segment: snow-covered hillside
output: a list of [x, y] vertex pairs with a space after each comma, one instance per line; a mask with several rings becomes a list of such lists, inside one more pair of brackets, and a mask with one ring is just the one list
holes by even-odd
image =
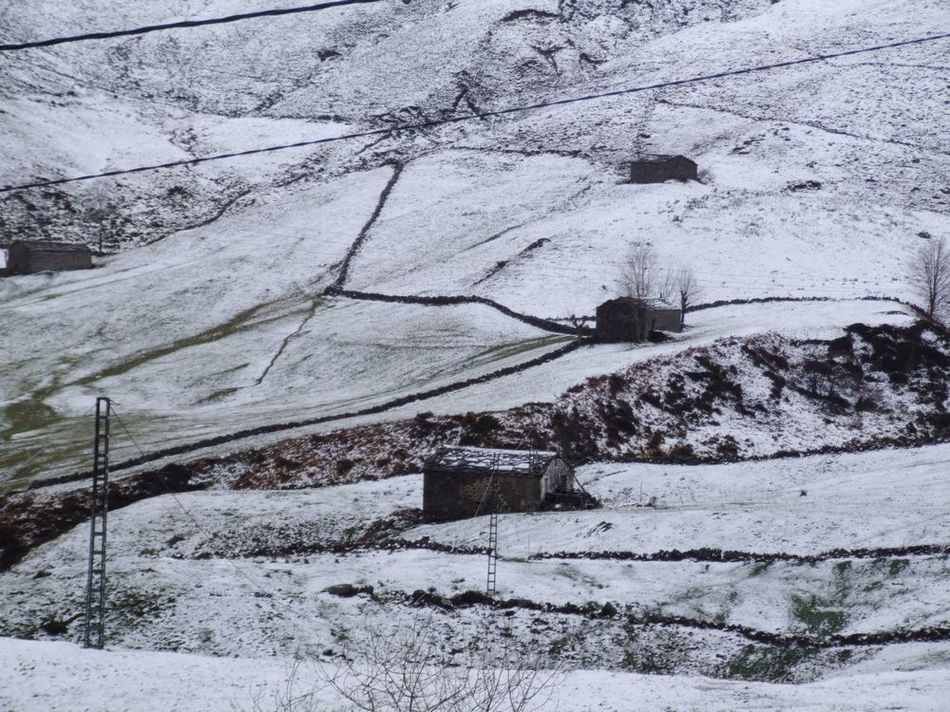
[[[15, 710], [41, 708], [48, 712], [74, 712], [77, 704], [92, 712], [111, 712], [118, 709], [192, 709], [204, 712], [226, 712], [252, 708], [256, 699], [262, 706], [273, 705], [285, 690], [291, 663], [269, 659], [241, 659], [136, 651], [81, 651], [67, 643], [41, 643], [0, 639], [0, 681], [7, 683], [0, 692], [0, 701]], [[733, 712], [738, 707], [801, 712], [866, 712], [871, 709], [902, 709], [917, 712], [941, 712], [941, 703], [950, 693], [950, 685], [942, 670], [908, 669], [893, 671], [906, 662], [901, 655], [879, 658], [857, 670], [812, 683], [794, 686], [743, 681], [712, 680], [700, 677], [647, 675], [610, 671], [572, 671], [560, 677], [551, 702], [559, 709], [625, 712], [631, 703], [644, 712], [666, 712], [670, 710], [702, 710], [706, 712]], [[294, 692], [305, 695], [322, 683], [310, 667], [299, 670]], [[319, 699], [323, 709], [341, 709], [344, 700], [323, 688]], [[12, 673], [16, 679], [4, 679]]]
[[[926, 236], [947, 234], [948, 124], [942, 99], [946, 42], [933, 42], [783, 69], [362, 141], [354, 141], [40, 190], [5, 193], [0, 198], [2, 239], [41, 236], [86, 241], [121, 253], [101, 259], [93, 273], [41, 275], [0, 280], [0, 346], [6, 359], [0, 374], [5, 480], [77, 468], [88, 426], [82, 417], [97, 392], [113, 395], [139, 439], [185, 442], [250, 426], [352, 410], [535, 357], [556, 345], [543, 334], [478, 307], [434, 309], [353, 304], [343, 297], [320, 298], [358, 238], [360, 247], [347, 262], [347, 288], [392, 294], [481, 295], [523, 313], [545, 317], [582, 316], [615, 291], [620, 262], [630, 242], [651, 242], [667, 264], [692, 263], [710, 300], [770, 296], [910, 296], [903, 277], [906, 258]], [[344, 132], [632, 86], [925, 36], [948, 25], [946, 5], [938, 0], [823, 3], [816, 0], [645, 3], [494, 0], [490, 2], [387, 2], [320, 13], [8, 54], [2, 79], [0, 185], [186, 158]], [[12, 3], [0, 10], [0, 34], [12, 40], [242, 11], [267, 3], [165, 2], [125, 7], [89, 0], [64, 7], [54, 1]], [[623, 162], [643, 151], [682, 152], [700, 163], [700, 183], [637, 186], [623, 183]], [[115, 212], [104, 224], [90, 218], [89, 209], [105, 205]]]
[[[948, 466], [950, 462], [950, 335], [918, 320], [906, 265], [921, 245], [950, 235], [949, 40], [950, 6], [943, 0], [383, 0], [310, 13], [0, 54], [0, 248], [23, 237], [85, 242], [97, 251], [94, 270], [0, 277], [0, 637], [0, 707], [13, 710], [244, 709], [282, 685], [294, 657], [339, 666], [362, 635], [386, 639], [426, 625], [444, 666], [468, 666], [479, 651], [534, 655], [562, 672], [547, 709], [944, 709], [950, 669]], [[487, 517], [423, 525], [420, 465], [434, 447], [453, 443], [559, 449], [602, 508], [500, 515], [497, 596], [485, 595]], [[664, 267], [691, 267], [704, 288], [682, 331], [659, 343], [611, 344], [590, 341], [587, 316], [618, 291], [624, 258], [636, 244], [650, 244]], [[150, 2], [15, 0], [0, 7], [0, 43], [267, 9], [272, 0], [157, 0]], [[89, 467], [93, 399], [102, 394], [114, 402], [106, 652], [79, 651], [88, 544], [88, 493], [76, 478], [30, 490], [27, 484]], [[700, 180], [643, 185], [627, 181], [629, 160], [647, 153], [684, 154], [698, 163]], [[166, 162], [177, 167], [20, 191], [14, 185]], [[388, 133], [199, 163], [191, 159], [388, 128]], [[608, 96], [512, 113], [476, 114], [596, 94]], [[719, 74], [808, 57], [822, 59], [761, 71]], [[325, 696], [316, 709], [349, 708]]]
[[[431, 615], [450, 655], [497, 638], [518, 650], [538, 651], [571, 670], [589, 668], [775, 681], [822, 679], [818, 688], [760, 690], [766, 709], [781, 708], [810, 690], [827, 704], [867, 671], [917, 671], [928, 679], [950, 666], [946, 541], [948, 446], [702, 467], [597, 463], [579, 469], [578, 476], [603, 503], [602, 510], [502, 515], [499, 524], [498, 600], [492, 605], [478, 591], [484, 586], [487, 516], [443, 524], [413, 525], [410, 510], [421, 502], [421, 475], [295, 492], [211, 491], [152, 498], [112, 513], [109, 642], [112, 649], [158, 650], [245, 657], [301, 655], [330, 661], [364, 630], [387, 634]], [[47, 640], [78, 640], [87, 531], [82, 526], [32, 553], [0, 579], [6, 610], [0, 633]], [[97, 658], [61, 647], [41, 648], [3, 647], [42, 663], [50, 654], [81, 676]], [[921, 686], [903, 702], [912, 709], [939, 709], [940, 690], [921, 678]], [[93, 695], [93, 676], [54, 683]], [[40, 676], [27, 676], [22, 686], [39, 693]], [[261, 684], [281, 674], [280, 666], [253, 679]], [[639, 678], [620, 676], [617, 684], [639, 686]], [[603, 709], [623, 709], [605, 695]], [[884, 634], [885, 641], [864, 641], [864, 636]], [[226, 677], [214, 689], [234, 689]]]

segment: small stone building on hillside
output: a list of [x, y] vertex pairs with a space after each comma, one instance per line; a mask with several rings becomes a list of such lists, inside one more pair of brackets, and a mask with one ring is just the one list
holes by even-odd
[[682, 332], [682, 312], [678, 307], [660, 300], [647, 300], [630, 297], [619, 297], [597, 306], [595, 334], [596, 340], [604, 342], [636, 342], [646, 340], [652, 331]]
[[636, 159], [630, 163], [630, 182], [639, 184], [658, 183], [673, 179], [684, 181], [698, 179], [698, 168], [695, 162], [681, 155], [650, 155]]
[[557, 453], [548, 451], [528, 451], [463, 447], [447, 447], [439, 450], [427, 462], [424, 469], [423, 504], [424, 519], [431, 522], [452, 520], [490, 513], [496, 500], [499, 512], [526, 512], [539, 510], [546, 502], [573, 488], [573, 470]]
[[44, 271], [60, 271], [92, 268], [92, 253], [87, 245], [47, 241], [16, 241], [11, 244], [8, 251], [6, 268], [9, 274], [31, 274]]

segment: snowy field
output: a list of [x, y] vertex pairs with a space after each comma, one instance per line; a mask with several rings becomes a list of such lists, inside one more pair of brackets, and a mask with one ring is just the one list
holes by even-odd
[[[543, 332], [478, 305], [439, 307], [328, 300], [319, 310], [321, 324], [296, 334], [274, 360], [286, 331], [262, 343], [253, 327], [237, 329], [222, 345], [214, 343], [192, 350], [195, 371], [180, 368], [182, 353], [157, 346], [151, 354], [139, 358], [138, 345], [129, 345], [131, 366], [112, 366], [107, 380], [117, 385], [108, 392], [129, 394], [115, 401], [123, 426], [113, 441], [114, 462], [156, 449], [253, 426], [341, 414], [524, 362], [567, 344], [568, 337]], [[719, 307], [690, 314], [686, 331], [666, 344], [606, 344], [589, 346], [523, 372], [389, 410], [382, 414], [335, 420], [319, 426], [250, 438], [235, 444], [206, 449], [198, 454], [220, 454], [301, 434], [412, 416], [423, 409], [439, 414], [512, 408], [528, 402], [551, 402], [576, 383], [653, 358], [667, 356], [729, 336], [744, 336], [773, 331], [797, 339], [836, 338], [844, 326], [854, 323], [906, 325], [912, 320], [903, 307], [890, 302], [847, 301], [780, 303]], [[10, 483], [21, 483], [34, 475], [48, 476], [87, 468], [90, 452], [91, 405], [97, 392], [81, 366], [62, 371], [65, 381], [51, 388], [48, 402], [56, 406], [47, 419], [25, 424], [10, 439], [16, 447], [0, 457]], [[23, 347], [23, 360], [40, 380], [44, 360]], [[183, 413], [175, 410], [173, 399], [184, 388], [197, 403]], [[281, 397], [263, 400], [257, 379], [269, 366], [263, 387]], [[350, 333], [350, 325], [356, 321], [379, 325], [369, 332]], [[245, 404], [237, 411], [222, 408], [220, 403], [242, 398]]]
[[[850, 323], [908, 325], [908, 261], [925, 240], [950, 236], [950, 122], [946, 122], [947, 39], [440, 127], [0, 195], [0, 243], [26, 237], [104, 243], [93, 270], [0, 278], [0, 488], [88, 467], [93, 397], [108, 394], [118, 407], [112, 460], [257, 426], [346, 414], [525, 363], [571, 341], [477, 303], [437, 307], [327, 296], [328, 286], [401, 296], [478, 295], [533, 317], [584, 317], [614, 295], [629, 246], [649, 242], [665, 267], [691, 266], [704, 287], [700, 302], [778, 297], [832, 300], [730, 305], [689, 313], [685, 332], [657, 345], [590, 345], [529, 370], [381, 412], [253, 438], [196, 455], [268, 445], [285, 437], [413, 416], [501, 410], [533, 402], [551, 402], [585, 379], [729, 338], [774, 333], [793, 339], [835, 339]], [[295, 656], [334, 667], [361, 633], [387, 639], [419, 621], [431, 627], [450, 663], [486, 647], [542, 656], [563, 673], [546, 709], [586, 712], [642, 710], [947, 710], [950, 697], [950, 480], [950, 444], [908, 449], [697, 466], [591, 463], [577, 476], [603, 503], [602, 509], [500, 516], [497, 600], [484, 601], [488, 518], [420, 525], [421, 474], [299, 491], [208, 490], [144, 499], [109, 514], [108, 650], [80, 650], [88, 529], [84, 524], [34, 549], [0, 578], [0, 711], [249, 710], [283, 684]], [[761, 0], [392, 2], [317, 13], [4, 55], [0, 92], [0, 186], [217, 154], [561, 99], [914, 39], [950, 31], [946, 0]], [[11, 42], [272, 7], [268, 0], [164, 0], [148, 3], [35, 0], [0, 7], [0, 41]], [[638, 186], [626, 182], [628, 161], [642, 153], [683, 154], [698, 162], [699, 181]], [[796, 437], [806, 444], [822, 424], [816, 409]], [[327, 690], [316, 708], [351, 712]]]
[[[556, 610], [540, 615], [531, 609], [412, 605], [409, 593], [424, 589], [444, 598], [484, 587], [485, 557], [470, 548], [486, 545], [487, 517], [434, 525], [399, 524], [399, 513], [421, 505], [421, 475], [310, 490], [277, 492], [215, 490], [147, 499], [110, 514], [110, 608], [108, 645], [119, 669], [178, 664], [189, 670], [181, 685], [212, 685], [224, 710], [251, 686], [272, 684], [286, 673], [290, 655], [310, 657], [346, 649], [347, 640], [365, 629], [383, 634], [432, 615], [440, 633], [462, 648], [498, 638], [525, 650], [559, 650], [555, 658], [570, 671], [558, 693], [569, 710], [589, 684], [591, 709], [623, 709], [610, 694], [617, 686], [648, 698], [646, 709], [731, 709], [735, 699], [754, 701], [757, 709], [871, 709], [903, 691], [905, 709], [940, 709], [950, 671], [950, 646], [944, 642], [831, 647], [788, 661], [781, 643], [765, 645], [744, 640], [737, 626], [782, 636], [840, 636], [948, 627], [948, 552], [900, 553], [900, 548], [918, 545], [946, 547], [950, 521], [945, 510], [950, 446], [705, 466], [594, 464], [579, 469], [578, 478], [605, 504], [595, 511], [502, 515], [499, 524], [498, 598], [561, 606], [614, 605], [623, 615], [606, 618]], [[87, 531], [84, 525], [38, 549], [0, 578], [5, 612], [1, 634], [78, 641]], [[36, 710], [69, 689], [88, 701], [86, 709], [108, 709], [93, 688], [106, 654], [86, 654], [64, 643], [7, 642], [0, 653], [16, 661], [12, 709]], [[589, 553], [683, 551], [718, 547], [750, 553], [753, 561], [641, 561], [577, 558]], [[184, 687], [143, 680], [131, 684], [130, 699], [155, 700], [129, 709], [159, 709], [187, 696]], [[677, 616], [713, 624], [709, 630], [646, 623], [630, 629], [625, 616]], [[895, 553], [836, 555], [813, 562], [767, 561], [768, 554], [822, 555], [832, 549], [871, 550], [896, 549]], [[345, 585], [370, 586], [373, 594], [339, 595], [326, 589]], [[63, 664], [68, 671], [48, 681], [45, 670]], [[749, 680], [808, 683], [796, 686], [753, 683]], [[195, 654], [182, 658], [132, 650]]]
[[[215, 658], [197, 655], [111, 650], [106, 651], [84, 650], [72, 644], [0, 639], [0, 704], [12, 712], [106, 712], [164, 710], [223, 712], [253, 709], [253, 701], [259, 693], [266, 704], [283, 687], [291, 664], [286, 660]], [[773, 710], [863, 712], [874, 710], [911, 710], [915, 712], [941, 712], [950, 693], [950, 682], [945, 670], [909, 669], [895, 671], [889, 666], [900, 661], [885, 660], [817, 682], [795, 686], [718, 680], [691, 676], [666, 676], [600, 671], [573, 671], [560, 678], [549, 709], [601, 712], [625, 712], [632, 708], [646, 712], [732, 712], [736, 710]], [[332, 691], [321, 692], [317, 709], [327, 712], [346, 710], [345, 705]], [[308, 690], [318, 685], [313, 673], [305, 669], [301, 675], [300, 690]]]

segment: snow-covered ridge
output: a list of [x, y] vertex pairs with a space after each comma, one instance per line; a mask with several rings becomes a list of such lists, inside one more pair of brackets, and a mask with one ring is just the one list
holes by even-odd
[[[91, 274], [22, 277], [0, 281], [0, 348], [8, 359], [0, 375], [0, 426], [12, 457], [0, 459], [5, 478], [80, 470], [87, 425], [82, 418], [95, 394], [105, 392], [124, 404], [129, 426], [146, 450], [159, 449], [155, 434], [179, 443], [250, 427], [351, 411], [529, 358], [552, 348], [535, 332], [467, 310], [380, 309], [317, 297], [340, 276], [341, 262], [377, 208], [396, 164], [403, 167], [347, 270], [350, 289], [395, 295], [477, 295], [524, 314], [562, 318], [589, 313], [612, 292], [628, 244], [651, 241], [665, 263], [693, 262], [709, 300], [764, 296], [909, 297], [902, 266], [923, 235], [946, 235], [947, 129], [940, 100], [942, 49], [934, 43], [733, 80], [689, 86], [384, 139], [242, 159], [53, 190], [3, 194], [0, 231], [9, 237], [40, 236], [96, 242], [104, 226], [104, 246], [153, 244], [104, 259]], [[698, 60], [712, 71], [924, 35], [945, 20], [941, 2], [785, 2], [565, 3], [393, 3], [321, 13], [305, 20], [152, 35], [118, 43], [89, 43], [14, 55], [1, 82], [0, 134], [11, 149], [0, 157], [0, 184], [216, 153], [456, 111], [503, 106], [541, 96], [566, 96], [695, 74]], [[95, 26], [121, 26], [234, 11], [234, 2], [156, 4], [136, 10], [88, 0], [63, 8], [48, 1], [4, 7], [0, 27], [9, 38], [43, 37]], [[623, 162], [638, 152], [686, 153], [700, 164], [702, 183], [639, 186], [623, 184]], [[107, 226], [91, 220], [88, 209], [102, 199], [116, 204]], [[762, 312], [748, 320], [782, 329], [785, 323]], [[549, 399], [571, 383], [563, 383], [525, 400]], [[406, 333], [421, 335], [406, 350]]]
[[637, 364], [619, 372], [592, 378], [569, 389], [553, 402], [465, 416], [418, 415], [414, 419], [289, 440], [272, 446], [201, 463], [200, 470], [215, 479], [241, 482], [241, 486], [296, 487], [326, 482], [329, 473], [342, 473], [337, 463], [346, 461], [345, 477], [372, 477], [419, 466], [439, 445], [456, 443], [546, 449], [554, 445], [565, 455], [576, 460], [604, 457], [714, 461], [818, 451], [860, 449], [885, 445], [922, 443], [946, 438], [949, 401], [945, 386], [950, 377], [950, 345], [944, 332], [919, 325], [905, 327], [852, 325], [836, 340], [795, 341], [773, 334], [741, 339], [732, 338]]
[[[248, 699], [245, 683], [280, 684], [289, 656], [336, 658], [362, 630], [388, 636], [431, 615], [449, 657], [483, 644], [541, 653], [571, 669], [558, 693], [561, 709], [622, 709], [641, 696], [657, 708], [942, 709], [948, 695], [947, 446], [926, 444], [947, 436], [950, 345], [944, 333], [914, 324], [899, 303], [855, 301], [867, 295], [910, 301], [905, 261], [925, 240], [949, 235], [950, 124], [945, 121], [946, 44], [935, 42], [487, 120], [0, 196], [0, 240], [40, 237], [93, 243], [108, 252], [91, 272], [0, 279], [0, 479], [8, 483], [87, 468], [92, 397], [104, 393], [118, 401], [115, 459], [268, 426], [311, 420], [308, 429], [265, 433], [178, 458], [187, 461], [118, 480], [110, 518], [109, 661], [71, 649], [78, 637], [88, 531], [85, 492], [69, 484], [0, 498], [3, 557], [0, 632], [47, 642], [0, 641], [0, 705], [20, 709], [222, 707]], [[419, 1], [393, 1], [294, 18], [6, 55], [0, 88], [0, 186], [220, 153], [658, 82], [908, 39], [942, 31], [948, 19], [944, 0]], [[578, 474], [606, 506], [598, 511], [501, 515], [498, 602], [484, 601], [486, 520], [418, 525], [422, 459], [443, 444], [553, 448], [589, 461]], [[559, 353], [566, 339], [486, 305], [569, 324], [615, 294], [623, 255], [632, 242], [652, 243], [664, 265], [692, 264], [710, 301], [771, 297], [824, 297], [835, 301], [729, 305], [690, 314], [684, 335], [659, 345], [591, 345]], [[265, 8], [271, 0], [183, 0], [143, 3], [37, 0], [0, 8], [0, 38], [18, 40]], [[697, 182], [636, 186], [625, 183], [625, 160], [650, 152], [686, 154], [701, 167]], [[414, 303], [366, 302], [326, 290], [335, 285]], [[430, 306], [453, 294], [486, 301]], [[103, 675], [123, 697], [102, 694]]]

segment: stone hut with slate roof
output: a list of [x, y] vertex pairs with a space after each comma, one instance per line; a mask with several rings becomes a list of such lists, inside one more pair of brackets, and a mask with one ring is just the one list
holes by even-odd
[[684, 181], [698, 179], [698, 168], [695, 162], [681, 155], [647, 155], [630, 162], [630, 182], [639, 184], [658, 183], [673, 179]]
[[44, 271], [60, 271], [92, 268], [92, 253], [88, 246], [81, 244], [66, 243], [49, 241], [15, 241], [9, 246], [6, 269], [9, 274], [31, 274]]
[[620, 297], [603, 303], [596, 310], [595, 338], [602, 342], [634, 342], [646, 340], [653, 331], [682, 332], [682, 313], [679, 308], [661, 300], [646, 300], [629, 297]]
[[424, 469], [423, 509], [424, 519], [431, 522], [453, 520], [491, 513], [493, 503], [493, 492], [497, 491], [498, 512], [526, 512], [540, 510], [545, 503], [572, 489], [574, 480], [570, 466], [555, 452], [509, 450], [466, 447], [447, 447], [439, 450], [427, 462]]

